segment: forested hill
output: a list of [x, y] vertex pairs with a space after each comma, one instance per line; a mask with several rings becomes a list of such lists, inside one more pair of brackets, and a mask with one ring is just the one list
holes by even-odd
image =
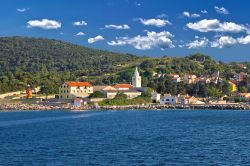
[[[192, 55], [180, 58], [167, 56], [159, 58], [140, 57], [133, 55], [116, 53], [88, 48], [56, 40], [36, 38], [18, 37], [0, 37], [0, 93], [9, 92], [19, 90], [24, 90], [28, 84], [34, 87], [41, 86], [43, 93], [57, 93], [60, 85], [66, 81], [88, 81], [95, 85], [108, 85], [116, 83], [127, 83], [131, 82], [131, 77], [134, 71], [134, 67], [138, 66], [143, 79], [142, 84], [152, 88], [162, 93], [169, 93], [171, 89], [180, 89], [170, 93], [184, 93], [183, 89], [191, 93], [190, 87], [183, 88], [184, 84], [173, 84], [170, 77], [156, 77], [162, 74], [167, 76], [173, 74], [178, 74], [182, 76], [185, 74], [194, 74], [198, 76], [207, 75], [211, 75], [215, 72], [220, 72], [220, 76], [226, 80], [228, 80], [233, 77], [234, 73], [239, 73], [241, 72], [250, 73], [250, 63], [240, 64], [246, 66], [247, 68], [240, 67], [238, 63], [233, 63], [229, 64], [215, 61], [210, 57], [205, 55], [199, 54]], [[247, 82], [239, 86], [241, 86], [247, 89]], [[219, 85], [217, 88], [220, 89]]]
[[48, 84], [49, 81], [59, 83], [70, 78], [72, 80], [79, 76], [94, 75], [99, 75], [106, 72], [113, 72], [116, 70], [115, 66], [134, 61], [139, 58], [134, 55], [116, 53], [93, 49], [64, 42], [55, 40], [39, 38], [17, 37], [0, 37], [0, 93], [3, 92], [16, 90], [28, 84], [32, 84], [37, 85], [43, 82]]
[[38, 38], [16, 37], [4, 37], [0, 39], [0, 72], [8, 71], [13, 71], [20, 70], [33, 73], [42, 70], [45, 66], [47, 70], [68, 71], [72, 71], [80, 73], [97, 73], [104, 70], [108, 69], [109, 71], [112, 70], [113, 66], [122, 62], [127, 62], [132, 61], [139, 58], [133, 55], [122, 54], [99, 50], [93, 49], [72, 44], [56, 40], [44, 39]]

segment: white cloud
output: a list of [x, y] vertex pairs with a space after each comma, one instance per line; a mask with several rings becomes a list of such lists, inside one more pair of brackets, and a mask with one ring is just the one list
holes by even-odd
[[90, 38], [88, 39], [88, 43], [91, 43], [89, 44], [93, 43], [104, 40], [104, 38], [100, 35], [97, 36], [92, 38]]
[[162, 18], [169, 17], [164, 13], [163, 13], [159, 15], [158, 14], [157, 18]]
[[20, 12], [25, 12], [30, 9], [28, 8], [18, 8], [17, 11]]
[[77, 21], [72, 23], [74, 24], [72, 25], [77, 26], [87, 26], [87, 23], [84, 21]]
[[186, 44], [187, 48], [192, 49], [197, 49], [206, 47], [209, 43], [209, 40], [206, 38], [200, 38], [196, 36], [195, 38], [197, 39], [191, 42]]
[[106, 43], [108, 43], [108, 45], [115, 46], [122, 46], [128, 44], [128, 42], [126, 42], [130, 39], [127, 37], [122, 37], [118, 38], [115, 38], [118, 40], [114, 41], [115, 40]]
[[216, 41], [211, 42], [211, 47], [220, 48], [228, 48], [233, 46], [234, 45], [238, 44], [238, 41], [232, 37], [230, 36], [222, 36], [217, 39], [216, 40]]
[[167, 20], [163, 19], [145, 19], [139, 18], [139, 20], [143, 25], [150, 26], [163, 27], [167, 25], [169, 25], [172, 23]]
[[214, 8], [217, 13], [221, 14], [225, 14], [225, 15], [229, 14], [229, 12], [226, 8], [222, 7], [215, 6]]
[[247, 45], [245, 44], [250, 44], [250, 35], [248, 35], [244, 37], [234, 38], [230, 36], [222, 36], [218, 37], [215, 41], [211, 42], [211, 47], [222, 48], [229, 48], [233, 46], [238, 44], [242, 44]]
[[216, 19], [212, 19], [208, 20], [207, 19], [203, 19], [203, 20], [193, 23], [188, 23], [186, 26], [191, 29], [196, 31], [203, 32], [226, 32], [237, 33], [246, 31], [250, 30], [245, 26], [240, 24], [238, 24], [231, 22], [225, 22], [221, 23], [220, 21]]
[[200, 17], [200, 15], [195, 13], [192, 14], [186, 11], [184, 11], [183, 14], [183, 16], [190, 18], [196, 18]]
[[43, 19], [41, 20], [31, 20], [27, 22], [27, 27], [30, 28], [40, 28], [48, 30], [51, 29], [56, 29], [61, 28], [61, 23], [57, 21], [53, 20]]
[[86, 33], [80, 32], [79, 32], [74, 36], [84, 36], [85, 34]]
[[196, 36], [195, 37], [196, 40], [193, 41], [184, 45], [184, 44], [179, 45], [180, 48], [183, 48], [185, 46], [190, 49], [200, 48], [204, 48], [208, 46], [209, 45], [214, 48], [229, 48], [235, 45], [242, 44], [247, 45], [245, 44], [250, 44], [250, 35], [248, 35], [244, 37], [235, 38], [230, 36], [224, 36], [216, 35], [215, 38], [215, 40], [210, 42], [207, 38], [203, 37], [203, 38]]
[[250, 44], [250, 35], [245, 36], [247, 37], [241, 37], [237, 39], [240, 44]]
[[145, 36], [141, 36], [139, 35], [131, 38], [127, 37], [121, 37], [116, 39], [116, 41], [112, 41], [107, 43], [112, 46], [130, 45], [137, 49], [142, 50], [148, 50], [157, 47], [163, 49], [169, 48], [173, 48], [175, 47], [171, 39], [173, 36], [170, 32], [164, 31], [158, 33], [153, 31], [151, 32], [147, 32], [147, 35]]
[[207, 14], [208, 13], [207, 10], [201, 10], [202, 15], [203, 14]]
[[111, 24], [109, 25], [105, 25], [105, 28], [110, 29], [119, 29], [126, 30], [131, 28], [126, 24], [122, 25], [115, 25]]

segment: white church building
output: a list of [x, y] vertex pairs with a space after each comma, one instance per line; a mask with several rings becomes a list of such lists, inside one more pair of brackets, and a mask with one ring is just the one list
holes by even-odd
[[111, 86], [94, 86], [94, 92], [96, 91], [100, 91], [104, 93], [105, 94], [107, 98], [115, 98], [116, 94], [120, 92], [126, 94], [131, 100], [131, 98], [135, 98], [139, 96], [141, 96], [142, 92], [143, 92], [147, 89], [142, 87], [142, 80], [137, 67], [136, 66], [134, 73], [132, 77], [132, 84], [123, 83], [119, 83]]

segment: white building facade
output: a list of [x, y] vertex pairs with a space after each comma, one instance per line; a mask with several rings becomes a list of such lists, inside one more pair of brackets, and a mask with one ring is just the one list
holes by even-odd
[[62, 99], [74, 99], [78, 97], [79, 98], [85, 98], [89, 96], [89, 95], [93, 93], [93, 87], [90, 83], [86, 82], [65, 82], [59, 89], [59, 98]]
[[164, 96], [162, 99], [161, 97], [160, 104], [164, 105], [165, 104], [169, 104], [174, 105], [178, 103], [178, 97], [169, 95], [170, 96]]

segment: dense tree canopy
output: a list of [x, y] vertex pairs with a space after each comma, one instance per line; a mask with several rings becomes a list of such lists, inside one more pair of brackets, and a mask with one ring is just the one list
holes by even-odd
[[[118, 68], [115, 66], [136, 60], [139, 58], [133, 55], [115, 53], [93, 49], [75, 45], [61, 41], [37, 38], [15, 37], [2, 37], [0, 40], [0, 93], [24, 89], [27, 84], [35, 86], [41, 86], [42, 83], [45, 87], [49, 84], [55, 87], [67, 80], [75, 80], [83, 76], [93, 76], [100, 75], [104, 73], [108, 73], [117, 72]], [[55, 93], [59, 90], [57, 88], [48, 91]]]

